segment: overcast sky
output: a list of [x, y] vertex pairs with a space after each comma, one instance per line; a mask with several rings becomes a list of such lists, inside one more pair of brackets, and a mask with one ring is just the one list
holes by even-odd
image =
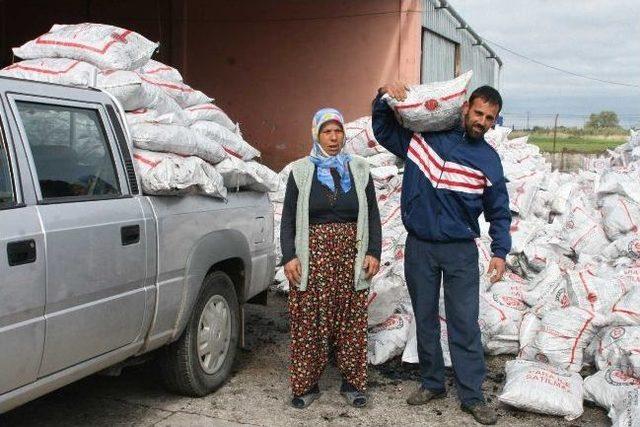
[[[518, 53], [547, 64], [604, 80], [640, 85], [640, 0], [494, 0], [481, 2], [477, 0], [449, 0], [451, 4], [475, 31], [483, 38], [493, 41]], [[504, 113], [516, 114], [529, 112], [533, 115], [559, 113], [565, 117], [607, 110], [616, 111], [626, 123], [640, 123], [640, 87], [633, 88], [601, 83], [567, 75], [520, 58], [489, 43], [504, 63], [501, 78], [501, 91], [505, 99]]]

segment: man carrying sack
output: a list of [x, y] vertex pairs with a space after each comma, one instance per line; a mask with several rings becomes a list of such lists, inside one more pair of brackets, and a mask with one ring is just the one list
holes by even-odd
[[[478, 320], [479, 308], [479, 279], [478, 252], [474, 239], [480, 236], [478, 218], [483, 211], [490, 226], [492, 256], [488, 271], [491, 283], [500, 280], [505, 270], [505, 258], [511, 247], [509, 199], [500, 158], [493, 148], [484, 141], [484, 135], [494, 123], [502, 107], [502, 100], [498, 91], [488, 86], [479, 87], [462, 106], [461, 117], [454, 129], [436, 132], [414, 132], [399, 125], [392, 109], [383, 97], [402, 101], [406, 99], [409, 88], [401, 82], [383, 85], [373, 103], [372, 122], [375, 137], [385, 148], [405, 160], [401, 204], [403, 223], [408, 232], [405, 251], [405, 275], [416, 320], [418, 352], [422, 384], [406, 401], [412, 405], [420, 405], [445, 396], [444, 365], [440, 340], [439, 307], [440, 285], [443, 284], [450, 351], [461, 408], [483, 424], [495, 424], [497, 420], [495, 410], [486, 405], [481, 388], [486, 370]], [[427, 110], [437, 110], [437, 104], [426, 101]]]

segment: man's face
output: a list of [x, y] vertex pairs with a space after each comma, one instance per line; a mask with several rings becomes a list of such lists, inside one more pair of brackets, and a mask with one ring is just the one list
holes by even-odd
[[485, 101], [481, 98], [475, 98], [472, 104], [465, 103], [462, 110], [465, 130], [468, 135], [473, 138], [481, 138], [494, 124], [499, 112], [499, 106]]

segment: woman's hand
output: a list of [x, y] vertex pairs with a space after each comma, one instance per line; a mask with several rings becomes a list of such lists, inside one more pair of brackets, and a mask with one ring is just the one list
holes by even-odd
[[379, 90], [383, 93], [387, 94], [393, 98], [399, 101], [404, 101], [407, 95], [406, 93], [409, 89], [407, 84], [403, 82], [397, 81], [397, 82], [386, 84]]
[[287, 262], [284, 266], [284, 273], [290, 284], [297, 287], [300, 283], [301, 277], [301, 264], [298, 258], [296, 257]]
[[365, 271], [365, 279], [368, 280], [370, 279], [378, 273], [380, 266], [379, 260], [371, 255], [366, 255], [363, 262], [363, 268]]

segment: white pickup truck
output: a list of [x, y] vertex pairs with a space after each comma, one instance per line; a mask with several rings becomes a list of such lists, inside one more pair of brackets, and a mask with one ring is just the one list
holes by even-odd
[[133, 162], [127, 125], [120, 107], [106, 92], [6, 78], [0, 80], [0, 413], [95, 372], [126, 363], [150, 352], [160, 358], [162, 377], [171, 391], [193, 396], [202, 396], [218, 388], [229, 375], [242, 335], [242, 304], [263, 295], [273, 278], [275, 259], [273, 240], [273, 213], [267, 195], [249, 191], [230, 193], [226, 201], [195, 195], [176, 197], [142, 195]]

